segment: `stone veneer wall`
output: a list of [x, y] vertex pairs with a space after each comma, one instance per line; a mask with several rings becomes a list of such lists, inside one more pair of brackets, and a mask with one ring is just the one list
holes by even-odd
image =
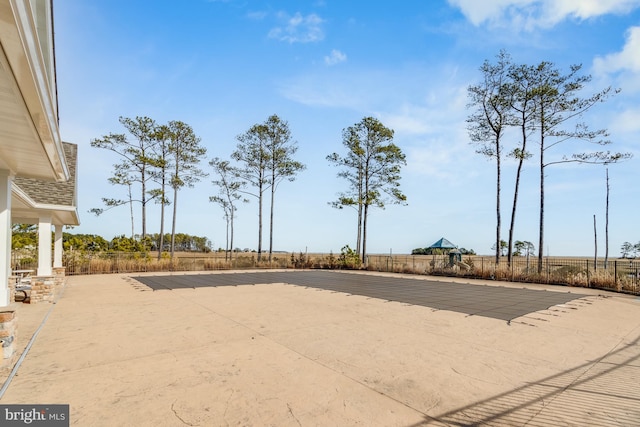
[[64, 267], [54, 267], [53, 270], [53, 274], [56, 287], [63, 284], [65, 280], [65, 276], [66, 268]]
[[[16, 352], [17, 326], [17, 311], [9, 306], [4, 308], [0, 308], [0, 347], [1, 351], [0, 364], [0, 368], [5, 368], [11, 366]], [[60, 287], [64, 284], [65, 278], [65, 267], [53, 268], [53, 276], [38, 276], [32, 277], [29, 303], [36, 303], [44, 301], [48, 302], [52, 302]], [[9, 277], [10, 302], [15, 301], [15, 295], [16, 277]]]
[[9, 302], [11, 303], [15, 302], [16, 284], [19, 278], [16, 276], [9, 276], [9, 282], [8, 286], [9, 292]]
[[[41, 302], [52, 302], [66, 279], [64, 267], [60, 267], [56, 268], [53, 268], [53, 276], [31, 276], [31, 289], [28, 293], [29, 297], [23, 302], [33, 304]], [[15, 302], [15, 278], [9, 284], [11, 297], [11, 301]]]
[[16, 311], [8, 307], [0, 310], [0, 342], [2, 353], [2, 358], [0, 361], [0, 368], [11, 367], [16, 351], [17, 325], [17, 315]]
[[51, 302], [54, 300], [55, 286], [55, 276], [33, 276], [31, 280], [30, 303], [35, 304], [41, 302]]

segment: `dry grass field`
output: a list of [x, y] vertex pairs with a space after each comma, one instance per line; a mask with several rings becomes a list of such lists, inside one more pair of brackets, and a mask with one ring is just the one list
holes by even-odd
[[597, 260], [582, 257], [545, 257], [539, 266], [537, 257], [515, 257], [509, 266], [506, 258], [501, 258], [497, 265], [493, 256], [463, 256], [460, 262], [449, 259], [448, 255], [428, 256], [404, 256], [400, 255], [392, 256], [370, 256], [369, 268], [386, 271], [443, 275], [463, 276], [487, 279], [555, 284], [585, 287], [592, 287], [632, 293], [640, 293], [640, 260], [618, 259], [609, 259], [606, 263], [602, 257]]
[[[366, 266], [360, 267], [373, 271], [465, 277], [522, 282], [546, 283], [582, 287], [592, 287], [636, 294], [640, 294], [640, 260], [618, 259], [609, 259], [606, 265], [603, 258], [596, 260], [583, 257], [545, 257], [539, 266], [537, 257], [515, 257], [511, 265], [503, 257], [497, 265], [493, 256], [463, 256], [460, 260], [450, 259], [448, 255], [385, 255], [373, 254], [368, 256]], [[350, 260], [333, 253], [273, 253], [271, 259], [264, 252], [259, 262], [256, 252], [244, 252], [232, 253], [216, 252], [206, 253], [181, 252], [176, 254], [173, 260], [165, 252], [158, 261], [158, 253], [82, 253], [65, 254], [64, 264], [68, 275], [81, 274], [119, 273], [163, 271], [197, 271], [239, 269], [301, 268], [345, 269], [354, 267]]]

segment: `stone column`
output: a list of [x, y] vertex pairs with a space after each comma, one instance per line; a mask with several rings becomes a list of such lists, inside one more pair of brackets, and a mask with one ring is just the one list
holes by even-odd
[[51, 244], [52, 246], [51, 229], [52, 221], [51, 214], [42, 213], [39, 217], [38, 234], [38, 263], [37, 276], [52, 276], [52, 253]]

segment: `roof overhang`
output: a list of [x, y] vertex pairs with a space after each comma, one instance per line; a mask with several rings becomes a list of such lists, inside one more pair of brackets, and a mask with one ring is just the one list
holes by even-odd
[[59, 134], [53, 41], [51, 1], [9, 0], [0, 0], [0, 169], [8, 170], [13, 175], [52, 181], [66, 181], [69, 177], [69, 171], [65, 159], [62, 142]]
[[64, 225], [75, 226], [79, 225], [79, 218], [76, 206], [71, 206], [37, 203], [16, 185], [12, 185], [12, 210], [11, 208], [12, 223], [27, 224], [37, 224], [42, 216], [50, 216], [53, 225]]

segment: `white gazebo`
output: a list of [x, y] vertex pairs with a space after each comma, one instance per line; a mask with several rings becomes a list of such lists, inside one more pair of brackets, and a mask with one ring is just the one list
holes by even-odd
[[37, 223], [39, 227], [39, 255], [37, 275], [52, 275], [51, 231], [54, 226], [56, 236], [54, 265], [62, 265], [62, 225], [78, 225], [75, 195], [75, 165], [77, 157], [77, 146], [61, 142], [59, 130], [56, 75], [54, 52], [52, 0], [0, 0], [0, 257], [0, 307], [8, 306], [11, 302], [9, 292], [11, 241], [11, 223]]

